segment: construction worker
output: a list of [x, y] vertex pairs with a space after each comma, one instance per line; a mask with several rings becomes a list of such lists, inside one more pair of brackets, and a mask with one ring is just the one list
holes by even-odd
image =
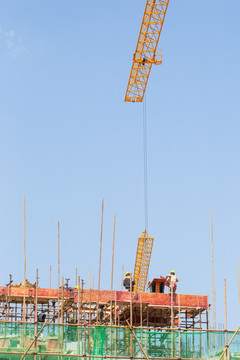
[[130, 272], [126, 272], [125, 277], [123, 281], [123, 285], [127, 291], [130, 291], [130, 288], [131, 286], [130, 285], [132, 281], [132, 292], [135, 284], [135, 280], [132, 278], [131, 280], [131, 274]]
[[41, 312], [42, 313], [37, 314], [37, 322], [40, 323], [44, 323], [46, 319], [46, 314], [45, 314]]
[[169, 275], [166, 276], [166, 281], [169, 281], [169, 287], [171, 292], [175, 293], [177, 288], [177, 284], [175, 284], [179, 281], [175, 274], [175, 272], [176, 271], [172, 270]]

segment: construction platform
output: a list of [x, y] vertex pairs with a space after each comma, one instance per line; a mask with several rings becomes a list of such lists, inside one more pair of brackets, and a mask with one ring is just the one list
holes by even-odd
[[30, 360], [53, 360], [57, 357], [72, 359], [76, 358], [107, 359], [157, 359], [219, 359], [227, 343], [233, 339], [227, 351], [228, 359], [240, 359], [240, 332], [215, 331], [209, 330], [208, 321], [209, 304], [207, 296], [161, 293], [155, 293], [100, 290], [85, 289], [82, 287], [74, 288], [64, 285], [58, 289], [43, 289], [29, 283], [24, 285], [15, 286], [10, 284], [0, 288], [0, 359], [11, 360], [26, 358]]
[[32, 287], [21, 287], [8, 286], [4, 287], [0, 287], [0, 320], [5, 321], [14, 321], [35, 322], [38, 314], [44, 314], [47, 321], [51, 323], [67, 323], [111, 325], [125, 326], [128, 320], [134, 326], [143, 326], [161, 328], [168, 328], [172, 325], [184, 328], [201, 329], [208, 328], [208, 313], [209, 305], [207, 296], [199, 295], [193, 295], [173, 294], [172, 299], [170, 294], [158, 293], [148, 293], [144, 292], [135, 294], [127, 291], [92, 290], [80, 288], [76, 289], [69, 287], [63, 287], [59, 289], [47, 289]]

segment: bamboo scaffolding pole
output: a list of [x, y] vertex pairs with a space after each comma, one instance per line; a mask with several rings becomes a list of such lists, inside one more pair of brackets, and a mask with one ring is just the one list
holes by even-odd
[[78, 329], [77, 327], [78, 343], [78, 354], [80, 354], [80, 331], [79, 327], [80, 323], [80, 276], [78, 276], [77, 283], [77, 288], [78, 294], [77, 292], [78, 297], [77, 306], [77, 321]]
[[102, 245], [102, 241], [103, 223], [103, 217], [104, 203], [104, 199], [102, 199], [102, 203], [101, 220], [101, 224], [100, 237], [100, 241], [99, 258], [99, 266], [98, 283], [98, 287], [97, 304], [97, 324], [99, 321], [99, 298], [100, 286], [101, 268], [101, 259]]
[[[94, 358], [101, 359], [121, 359], [125, 360], [126, 359], [132, 360], [132, 359], [141, 360], [166, 360], [164, 359], [171, 360], [179, 360], [178, 358], [174, 358], [168, 357], [169, 358], [157, 357], [134, 357], [131, 359], [131, 357], [124, 355], [126, 356], [98, 355], [94, 355]], [[59, 356], [63, 357], [76, 358], [93, 358], [93, 355], [84, 355], [76, 354], [60, 353], [56, 353], [52, 352], [50, 353], [42, 352], [38, 352], [34, 355], [41, 356], [50, 356], [59, 357]], [[22, 352], [11, 352], [12, 355], [21, 355], [24, 353]], [[9, 356], [9, 352], [2, 352], [1, 350], [1, 354], [8, 354]], [[189, 358], [185, 360], [197, 360], [193, 359]], [[207, 360], [205, 359], [197, 359], [199, 360]]]
[[[37, 316], [38, 300], [38, 267], [36, 270], [36, 280], [35, 285], [36, 283], [35, 294], [35, 303], [34, 320], [34, 333], [36, 337], [37, 335]], [[34, 349], [35, 347], [35, 352], [37, 352], [37, 345], [35, 341]]]
[[216, 307], [215, 290], [214, 273], [214, 269], [213, 246], [213, 218], [212, 209], [211, 211], [211, 254], [212, 272], [212, 314], [213, 328], [215, 331], [216, 327]]
[[[63, 309], [64, 303], [64, 278], [62, 275], [62, 279], [61, 296], [61, 322], [64, 323], [64, 311], [63, 313], [64, 307]], [[61, 327], [60, 332], [61, 338], [60, 343], [61, 351], [63, 351], [64, 343], [63, 339], [64, 335], [64, 327]]]
[[36, 270], [36, 282], [35, 297], [35, 306], [34, 319], [34, 323], [37, 323], [37, 316], [38, 300], [38, 267]]
[[51, 289], [51, 276], [52, 268], [50, 264], [49, 275], [49, 289]]
[[[84, 360], [86, 357], [86, 317], [85, 306], [84, 309], [84, 339], [83, 350]], [[83, 285], [82, 286], [83, 288]]]
[[[130, 295], [130, 329], [132, 329], [133, 312], [132, 305], [132, 273], [130, 273], [130, 293], [129, 291]], [[130, 336], [130, 356], [132, 359], [133, 355], [133, 333], [135, 332], [131, 331]], [[126, 321], [129, 326], [129, 323], [126, 319]]]
[[124, 272], [124, 265], [122, 265], [122, 273], [121, 286], [121, 291], [123, 291], [123, 286]]
[[110, 309], [110, 324], [112, 327], [112, 305], [113, 289], [113, 277], [114, 261], [114, 250], [115, 236], [115, 232], [116, 216], [116, 212], [114, 215], [113, 236], [112, 249], [112, 260], [111, 277], [111, 292]]
[[239, 273], [238, 260], [237, 261], [237, 276], [238, 286], [238, 290], [239, 304], [240, 306], [240, 288]]
[[90, 301], [89, 307], [90, 305], [89, 314], [89, 323], [91, 326], [91, 319], [92, 315], [91, 311], [92, 313], [91, 309], [92, 311], [91, 306], [92, 306], [91, 301], [91, 276], [90, 267], [89, 270], [89, 303]]
[[64, 323], [64, 316], [63, 312], [64, 302], [64, 278], [62, 275], [62, 280], [61, 295], [61, 322]]
[[130, 297], [130, 325], [132, 326], [133, 311], [132, 304], [132, 275], [130, 272], [130, 293], [129, 291]]
[[[135, 334], [132, 327], [129, 323], [127, 319], [126, 321], [127, 323], [131, 332], [131, 333], [134, 337], [138, 344], [146, 359], [149, 360], [149, 359], [141, 344]], [[134, 357], [130, 356], [131, 359]]]
[[[199, 324], [201, 330], [202, 327], [201, 316], [201, 312], [199, 306], [199, 296], [197, 296], [198, 301], [199, 315]], [[200, 331], [200, 357], [202, 357], [202, 335]]]
[[115, 328], [117, 325], [117, 293], [115, 290], [115, 309], [114, 307], [115, 313]]
[[222, 354], [221, 355], [219, 359], [220, 360], [221, 360], [225, 353], [228, 349], [231, 343], [238, 332], [240, 328], [240, 327], [238, 327], [234, 334], [229, 342], [225, 347]]
[[172, 285], [170, 289], [171, 293], [171, 328], [174, 328], [174, 315], [173, 300], [173, 287]]
[[47, 324], [47, 322], [45, 322], [37, 334], [34, 338], [32, 342], [31, 343], [28, 348], [23, 355], [20, 360], [23, 360], [33, 345], [36, 341], [39, 336], [44, 328]]
[[26, 315], [25, 311], [26, 305], [26, 224], [25, 207], [25, 194], [23, 197], [23, 208], [24, 232], [24, 289], [23, 306], [23, 321], [26, 321]]
[[143, 323], [142, 319], [143, 313], [142, 298], [142, 292], [140, 292], [140, 325], [142, 328]]
[[180, 308], [181, 310], [180, 305], [180, 289], [178, 289], [178, 315], [179, 319], [178, 324], [179, 330], [181, 326], [181, 320], [180, 322], [181, 318], [181, 315]]
[[[174, 328], [174, 311], [173, 296], [173, 286], [170, 287], [171, 293], [171, 328]], [[173, 356], [173, 352], [174, 348], [172, 347], [174, 347], [173, 340], [173, 333], [171, 333], [171, 348], [172, 358]]]
[[76, 266], [75, 273], [75, 287], [77, 287], [77, 281], [78, 273], [77, 268]]
[[178, 338], [179, 344], [179, 352], [178, 356], [180, 360], [181, 358], [181, 333], [180, 329], [181, 325], [181, 314], [180, 299], [180, 289], [178, 289], [178, 314], [179, 320], [178, 318], [179, 322], [178, 320], [179, 333], [178, 331], [179, 340]]
[[60, 297], [60, 288], [59, 290], [60, 286], [60, 229], [59, 220], [58, 223], [58, 249], [57, 247], [58, 255], [58, 294], [57, 292], [58, 300], [58, 324], [60, 321], [60, 303], [59, 305]]
[[[227, 346], [227, 298], [226, 283], [226, 277], [224, 280], [224, 302], [225, 318], [225, 346]], [[226, 351], [226, 360], [228, 359], [228, 351]]]
[[[211, 333], [225, 333], [225, 330], [223, 329], [214, 330], [210, 329], [204, 329], [194, 328], [196, 329], [181, 327], [183, 328], [180, 328], [181, 332], [185, 333], [189, 332], [191, 333], [195, 332], [199, 333], [201, 332], [204, 334], [208, 332]], [[133, 329], [140, 329], [148, 331], [176, 331], [176, 328], [159, 327], [155, 327], [149, 326], [150, 327], [145, 326], [139, 327], [141, 326], [132, 326]], [[34, 322], [32, 321], [25, 321], [27, 322], [19, 321], [8, 321], [0, 320], [1, 325], [2, 324], [14, 324], [18, 325], [23, 324], [21, 325], [28, 324], [26, 325], [34, 324]], [[123, 329], [126, 327], [123, 325], [112, 325], [113, 328]], [[52, 324], [52, 325], [57, 327], [58, 325], [61, 326], [66, 325], [66, 323], [61, 323], [57, 324]], [[94, 324], [90, 325], [92, 326], [88, 325], [87, 324], [88, 328], [93, 328], [93, 329], [97, 326]], [[74, 324], [70, 324], [69, 322], [68, 327], [75, 327], [78, 325]], [[96, 325], [100, 328], [101, 327], [106, 327], [105, 323], [102, 325]], [[236, 331], [234, 330], [228, 330], [228, 333], [233, 333]]]
[[80, 276], [78, 276], [78, 286], [77, 284], [78, 288], [78, 310], [77, 308], [78, 314], [78, 327], [80, 323]]

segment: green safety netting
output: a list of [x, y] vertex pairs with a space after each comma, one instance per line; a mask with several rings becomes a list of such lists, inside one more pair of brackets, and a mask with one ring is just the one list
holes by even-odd
[[[55, 360], [58, 355], [63, 354], [73, 358], [77, 355], [81, 356], [85, 355], [92, 360], [96, 360], [102, 357], [128, 359], [132, 357], [141, 359], [145, 357], [141, 347], [142, 347], [149, 358], [204, 359], [218, 359], [222, 353], [225, 345], [227, 335], [227, 342], [229, 342], [235, 332], [227, 332], [229, 333], [206, 331], [198, 332], [170, 331], [134, 328], [135, 337], [127, 327], [106, 327], [102, 326], [88, 327], [81, 327], [66, 325], [49, 324], [45, 326], [34, 345], [30, 349], [28, 355], [26, 355], [26, 360]], [[11, 360], [20, 359], [33, 340], [36, 333], [40, 330], [42, 325], [10, 323], [0, 323], [0, 359]], [[240, 333], [237, 333], [229, 348], [229, 359], [235, 360], [240, 359]]]

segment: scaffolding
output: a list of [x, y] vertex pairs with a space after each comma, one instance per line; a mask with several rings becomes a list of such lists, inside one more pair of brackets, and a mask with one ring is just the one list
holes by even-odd
[[[233, 332], [209, 330], [209, 323], [208, 319], [209, 305], [207, 296], [163, 293], [156, 293], [101, 290], [85, 289], [83, 280], [80, 286], [70, 287], [68, 280], [56, 289], [39, 288], [36, 274], [36, 283], [32, 284], [27, 281], [18, 285], [13, 285], [12, 280], [4, 287], [0, 287], [0, 359], [11, 360], [27, 358], [29, 360], [52, 360], [60, 356], [62, 360], [66, 357], [71, 358], [80, 358], [96, 360], [103, 358], [122, 359], [211, 359], [219, 358], [223, 351], [227, 341], [233, 336]], [[224, 359], [240, 359], [240, 334], [237, 332]]]
[[[158, 331], [151, 328], [135, 328], [131, 329], [126, 327], [104, 326], [86, 326], [59, 324], [46, 324], [43, 330], [42, 324], [5, 322], [0, 322], [0, 359], [19, 359], [25, 355], [31, 360], [35, 357], [38, 359], [53, 359], [57, 356], [61, 356], [71, 358], [90, 358], [95, 360], [103, 358], [124, 359], [219, 359], [225, 347], [225, 331], [217, 331], [209, 330], [195, 331], [162, 329]], [[240, 333], [238, 332], [229, 346], [230, 357], [234, 360], [240, 358]], [[230, 331], [226, 333], [229, 341], [233, 336], [234, 332]]]

